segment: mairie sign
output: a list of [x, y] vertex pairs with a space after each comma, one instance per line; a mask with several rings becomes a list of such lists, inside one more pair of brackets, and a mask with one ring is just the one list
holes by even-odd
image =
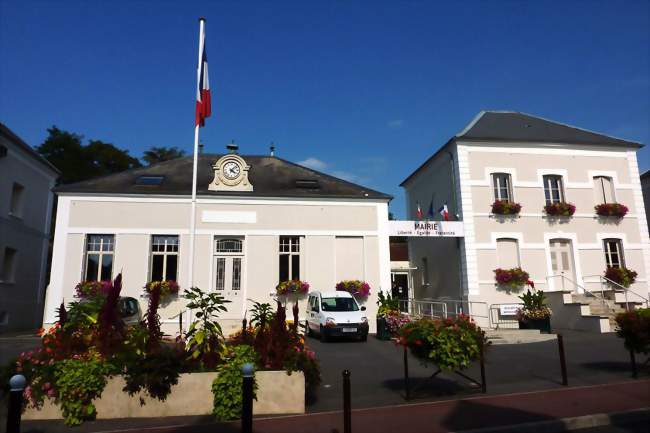
[[464, 229], [463, 222], [455, 221], [389, 221], [389, 236], [396, 236], [425, 237], [464, 237]]

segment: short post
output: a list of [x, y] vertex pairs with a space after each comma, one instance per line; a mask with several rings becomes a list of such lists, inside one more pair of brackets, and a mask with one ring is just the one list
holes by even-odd
[[634, 351], [632, 350], [629, 351], [630, 355], [630, 358], [632, 370], [633, 379], [634, 377], [636, 379], [638, 376], [637, 366]]
[[404, 363], [404, 377], [405, 395], [405, 399], [408, 400], [410, 399], [410, 383], [409, 378], [408, 357], [408, 351], [406, 346], [404, 346], [404, 351], [403, 355]]
[[562, 386], [568, 386], [567, 372], [565, 354], [563, 338], [562, 334], [557, 334], [558, 347], [559, 353], [560, 362], [562, 378]]
[[481, 340], [480, 345], [480, 363], [481, 383], [481, 387], [482, 393], [486, 393], [487, 391], [486, 381], [485, 368], [484, 347], [484, 342], [485, 341]]
[[26, 378], [22, 375], [18, 374], [11, 377], [9, 382], [10, 388], [10, 392], [8, 404], [8, 412], [6, 429], [7, 433], [20, 433], [21, 414], [23, 399], [23, 394], [26, 384]]
[[183, 313], [181, 312], [178, 317], [179, 317], [179, 335], [182, 339], [183, 333], [183, 321], [182, 317]]
[[343, 404], [344, 426], [344, 433], [351, 433], [351, 409], [350, 386], [350, 371], [346, 369], [342, 372], [343, 378]]
[[242, 408], [241, 431], [243, 433], [252, 433], [253, 402], [254, 365], [251, 363], [247, 363], [242, 366], [242, 374], [243, 378], [242, 389]]

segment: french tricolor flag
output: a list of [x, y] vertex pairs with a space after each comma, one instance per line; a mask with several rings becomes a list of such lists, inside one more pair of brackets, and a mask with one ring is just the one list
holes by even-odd
[[198, 126], [203, 127], [205, 123], [205, 119], [211, 115], [211, 99], [208, 72], [208, 64], [205, 43], [205, 36], [203, 30], [200, 35], [199, 48], [199, 57], [197, 87], [196, 102], [195, 125]]
[[449, 221], [449, 213], [447, 205], [447, 203], [446, 203], [437, 211], [441, 214], [445, 221]]

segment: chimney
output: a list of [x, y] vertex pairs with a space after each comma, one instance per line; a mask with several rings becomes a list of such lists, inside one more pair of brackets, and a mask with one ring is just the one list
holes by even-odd
[[238, 149], [238, 145], [235, 144], [234, 140], [231, 140], [231, 143], [226, 146], [226, 147], [232, 155], [233, 154], [237, 154]]

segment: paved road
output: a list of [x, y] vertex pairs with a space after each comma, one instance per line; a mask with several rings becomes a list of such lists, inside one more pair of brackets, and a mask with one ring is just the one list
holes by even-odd
[[[391, 342], [379, 341], [371, 336], [366, 343], [347, 341], [322, 343], [316, 338], [308, 338], [307, 343], [316, 353], [321, 363], [323, 382], [317, 394], [317, 398], [309, 404], [308, 411], [313, 412], [341, 409], [342, 383], [341, 372], [345, 369], [351, 370], [352, 394], [352, 403], [355, 408], [373, 407], [404, 403], [403, 349]], [[486, 355], [486, 381], [489, 394], [497, 394], [537, 390], [561, 388], [561, 373], [556, 340], [537, 343], [489, 346]], [[613, 334], [596, 334], [567, 331], [564, 335], [569, 385], [586, 385], [608, 383], [627, 380], [631, 377], [629, 363], [629, 355], [623, 348], [622, 340]], [[467, 381], [453, 374], [441, 374], [427, 386], [417, 393], [418, 401], [436, 400], [474, 395], [480, 391], [470, 387]], [[414, 357], [409, 357], [409, 368], [413, 386], [417, 386], [433, 373], [432, 367], [423, 367]], [[480, 379], [480, 371], [477, 364], [465, 372], [471, 377]]]
[[27, 351], [39, 346], [39, 337], [32, 333], [25, 332], [23, 333], [0, 334], [0, 365], [4, 365], [15, 358], [22, 352]]

